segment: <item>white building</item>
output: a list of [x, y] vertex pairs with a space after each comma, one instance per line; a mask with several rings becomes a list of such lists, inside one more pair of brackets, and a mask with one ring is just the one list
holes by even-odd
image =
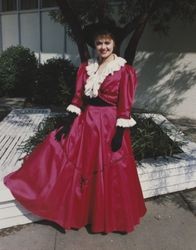
[[[186, 117], [196, 119], [196, 34], [195, 30], [196, 24], [189, 25], [179, 22], [172, 25], [168, 36], [161, 36], [150, 29], [151, 28], [147, 26], [140, 42], [138, 51], [135, 62], [135, 67], [137, 68], [139, 79], [139, 83], [136, 95], [135, 107], [152, 111], [161, 112], [181, 117]], [[79, 64], [80, 61], [76, 45], [68, 36], [64, 27], [58, 23], [55, 23], [49, 16], [49, 11], [57, 9], [55, 0], [0, 0], [0, 51], [4, 50], [10, 46], [20, 44], [33, 50], [41, 63], [49, 58], [56, 57], [70, 58], [74, 64]]]
[[0, 8], [1, 12], [0, 21], [0, 49], [4, 50], [10, 46], [19, 44], [29, 48], [34, 51], [41, 62], [43, 62], [49, 58], [54, 57], [65, 57], [67, 56], [72, 57], [74, 63], [79, 63], [79, 57], [77, 52], [77, 48], [71, 39], [66, 35], [66, 31], [64, 27], [58, 23], [56, 23], [50, 18], [49, 13], [51, 10], [55, 10], [57, 9], [55, 0], [0, 0]]

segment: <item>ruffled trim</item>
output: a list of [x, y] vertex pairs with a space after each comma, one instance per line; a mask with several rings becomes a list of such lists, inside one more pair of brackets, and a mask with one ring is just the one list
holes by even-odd
[[120, 68], [124, 66], [127, 61], [121, 57], [119, 57], [115, 55], [115, 59], [106, 64], [105, 68], [103, 69], [101, 73], [98, 74], [97, 70], [98, 70], [99, 65], [97, 59], [89, 59], [88, 61], [88, 65], [86, 66], [86, 70], [89, 77], [88, 78], [86, 81], [85, 88], [85, 92], [84, 90], [85, 95], [91, 97], [89, 98], [97, 97], [98, 95], [98, 91], [101, 85], [104, 81], [106, 77], [110, 74], [112, 74], [116, 71], [120, 70]]
[[78, 116], [81, 112], [81, 109], [78, 107], [72, 104], [68, 105], [69, 106], [65, 109], [68, 111], [73, 112], [71, 113], [76, 113]]
[[120, 118], [117, 119], [116, 126], [125, 127], [132, 127], [136, 125], [136, 122], [131, 116], [130, 119]]

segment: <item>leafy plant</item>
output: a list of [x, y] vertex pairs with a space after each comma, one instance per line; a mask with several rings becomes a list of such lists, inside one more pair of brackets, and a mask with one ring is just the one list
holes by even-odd
[[4, 107], [0, 107], [0, 121], [2, 121], [9, 113], [11, 111], [10, 108]]
[[[131, 129], [132, 139], [132, 145], [134, 153], [136, 160], [141, 160], [146, 158], [162, 156], [164, 157], [169, 156], [173, 156], [174, 154], [181, 153], [182, 151], [179, 146], [181, 146], [181, 143], [173, 141], [162, 130], [151, 118], [144, 118], [139, 115], [133, 115], [135, 120], [137, 121], [137, 125]], [[24, 152], [30, 153], [36, 145], [42, 142], [46, 135], [56, 128], [60, 127], [62, 124], [66, 124], [66, 118], [67, 120], [66, 113], [63, 117], [62, 114], [59, 114], [48, 118], [41, 123], [36, 134], [28, 139], [20, 149]]]
[[33, 52], [28, 49], [18, 45], [19, 46], [12, 46], [7, 49], [1, 53], [0, 60], [0, 95], [2, 96], [17, 97], [32, 97], [34, 89], [37, 69], [37, 60]]
[[155, 158], [159, 156], [163, 156], [164, 157], [169, 156], [173, 156], [174, 154], [181, 153], [182, 151], [180, 147], [183, 144], [178, 142], [171, 140], [169, 136], [162, 130], [161, 126], [157, 124], [153, 121], [152, 117], [148, 118], [142, 117], [139, 115], [134, 114], [134, 118], [137, 122], [137, 126], [135, 126], [131, 129], [132, 139], [132, 145], [134, 152], [135, 158], [138, 160], [142, 160], [142, 159], [151, 157]]
[[32, 151], [35, 146], [42, 142], [47, 135], [53, 130], [58, 128], [64, 124], [66, 124], [66, 122], [68, 119], [66, 112], [64, 114], [60, 113], [55, 115], [54, 114], [41, 122], [38, 127], [36, 134], [30, 137], [30, 138], [23, 142], [23, 143], [19, 148], [19, 149], [28, 154]]
[[75, 84], [76, 72], [76, 68], [69, 60], [65, 60], [61, 58], [53, 58], [48, 60], [42, 65], [40, 65], [38, 73], [38, 79], [36, 85], [36, 89], [34, 97], [34, 102], [38, 104], [50, 105], [51, 104], [57, 105], [62, 104], [68, 104], [74, 92]]

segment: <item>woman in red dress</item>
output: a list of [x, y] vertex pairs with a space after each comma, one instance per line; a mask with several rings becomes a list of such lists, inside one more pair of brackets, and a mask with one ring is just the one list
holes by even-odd
[[131, 232], [136, 224], [140, 223], [140, 218], [146, 213], [146, 209], [131, 146], [130, 127], [136, 124], [131, 117], [131, 108], [137, 83], [135, 69], [126, 63], [126, 60], [114, 54], [115, 42], [115, 32], [107, 28], [102, 28], [95, 33], [94, 40], [98, 58], [89, 60], [79, 66], [76, 82], [76, 91], [71, 103], [67, 108], [70, 116], [69, 132], [65, 135], [65, 127], [61, 127], [48, 134], [42, 143], [36, 146], [30, 155], [25, 157], [23, 164], [17, 171], [11, 173], [4, 177], [4, 184], [9, 188], [13, 195], [23, 206], [36, 215], [59, 224], [65, 229], [78, 228], [91, 224], [91, 232]]

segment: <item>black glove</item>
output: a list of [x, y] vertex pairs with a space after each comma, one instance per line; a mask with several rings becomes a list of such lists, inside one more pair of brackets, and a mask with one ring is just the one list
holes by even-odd
[[116, 128], [116, 132], [112, 140], [111, 145], [112, 151], [114, 152], [120, 149], [120, 148], [122, 144], [122, 142], [124, 129], [125, 128], [117, 126]]
[[77, 116], [77, 114], [75, 113], [69, 112], [68, 117], [67, 115], [65, 123], [62, 127], [56, 134], [55, 137], [56, 140], [59, 141], [61, 140], [62, 135], [64, 135], [64, 136], [69, 133], [69, 131], [74, 120]]

